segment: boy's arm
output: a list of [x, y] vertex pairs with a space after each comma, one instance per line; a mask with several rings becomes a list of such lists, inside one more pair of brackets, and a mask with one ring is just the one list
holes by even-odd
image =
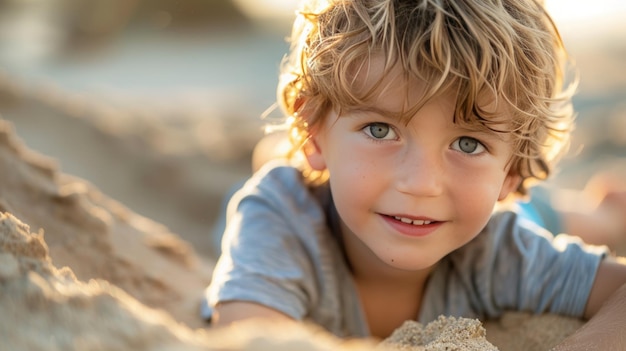
[[590, 319], [584, 326], [552, 350], [554, 351], [577, 350], [626, 350], [626, 258], [607, 258], [600, 265], [585, 311], [585, 317]]
[[215, 307], [211, 321], [211, 325], [214, 327], [222, 327], [227, 326], [235, 322], [250, 319], [262, 319], [282, 321], [293, 319], [284, 314], [273, 309], [256, 303], [240, 301], [228, 302], [220, 303]]

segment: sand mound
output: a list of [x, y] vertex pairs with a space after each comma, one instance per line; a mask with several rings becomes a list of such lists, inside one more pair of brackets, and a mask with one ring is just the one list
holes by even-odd
[[57, 266], [69, 266], [80, 280], [99, 279], [108, 281], [124, 290], [146, 305], [165, 309], [179, 320], [192, 326], [203, 325], [197, 312], [202, 290], [210, 280], [211, 268], [196, 256], [191, 247], [161, 225], [130, 211], [120, 204], [108, 198], [84, 181], [59, 173], [52, 161], [28, 150], [17, 140], [8, 124], [0, 119], [0, 178], [0, 212], [9, 212], [28, 224], [43, 236], [44, 232], [51, 257]]
[[487, 341], [486, 336], [486, 331], [478, 320], [463, 318], [446, 317], [440, 316], [437, 320], [432, 322], [425, 326], [419, 323], [412, 321], [405, 322], [402, 327], [396, 330], [383, 344], [393, 346], [400, 350], [428, 351], [437, 350], [493, 351], [498, 349]]
[[52, 266], [42, 234], [31, 234], [28, 227], [9, 214], [0, 214], [0, 315], [0, 337], [3, 349], [14, 350], [186, 350], [201, 349], [201, 336], [176, 323], [164, 313], [144, 306], [120, 289], [102, 280], [92, 280], [87, 283], [79, 282], [69, 268], [59, 270]]

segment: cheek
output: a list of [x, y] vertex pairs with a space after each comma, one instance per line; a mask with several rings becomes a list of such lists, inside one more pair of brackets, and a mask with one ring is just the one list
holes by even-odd
[[351, 135], [343, 139], [335, 138], [340, 140], [331, 146], [332, 152], [327, 155], [326, 160], [331, 179], [338, 183], [342, 183], [346, 188], [363, 189], [374, 185], [375, 183], [380, 182], [383, 174], [380, 170], [389, 169], [389, 155], [378, 155], [369, 148], [363, 146], [360, 138]]
[[368, 157], [364, 157], [357, 148], [347, 149], [338, 148], [337, 150], [349, 150], [352, 152], [338, 152], [331, 156], [328, 168], [330, 175], [330, 184], [335, 204], [345, 220], [346, 219], [353, 218], [356, 223], [361, 223], [363, 211], [369, 212], [370, 209], [375, 207], [375, 204], [385, 190], [388, 183], [385, 178], [385, 172], [380, 171], [383, 169], [384, 158], [379, 159]]
[[489, 169], [491, 170], [483, 170], [472, 172], [465, 172], [454, 185], [456, 194], [455, 201], [463, 210], [468, 216], [484, 218], [490, 215], [497, 201], [506, 175], [500, 170]]
[[361, 202], [365, 199], [372, 196], [371, 191], [377, 184], [376, 176], [367, 165], [355, 161], [354, 159], [348, 158], [339, 161], [335, 164], [330, 165], [329, 169], [330, 175], [330, 182], [335, 202], [342, 201], [357, 204]]

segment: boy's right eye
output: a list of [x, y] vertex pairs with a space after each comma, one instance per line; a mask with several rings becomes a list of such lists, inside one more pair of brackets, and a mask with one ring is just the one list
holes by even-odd
[[367, 135], [375, 139], [382, 140], [393, 140], [397, 139], [397, 135], [393, 129], [390, 125], [386, 123], [377, 122], [375, 123], [371, 123], [364, 127], [363, 130]]

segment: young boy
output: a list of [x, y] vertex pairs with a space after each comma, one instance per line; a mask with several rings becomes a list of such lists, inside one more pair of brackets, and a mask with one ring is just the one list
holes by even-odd
[[524, 194], [530, 180], [546, 178], [567, 142], [572, 122], [570, 90], [563, 88], [563, 50], [558, 33], [542, 7], [533, 0], [484, 1], [480, 0], [399, 1], [338, 0], [307, 3], [294, 24], [291, 54], [283, 68], [278, 94], [287, 121], [294, 150], [289, 161], [269, 162], [231, 200], [221, 254], [206, 295], [214, 325], [226, 325], [238, 320], [256, 317], [312, 321], [341, 337], [370, 336], [384, 338], [408, 319], [427, 323], [442, 314], [486, 319], [496, 318], [508, 309], [555, 313], [591, 319], [583, 329], [564, 344], [576, 345], [580, 340], [595, 342], [610, 348], [626, 341], [619, 331], [626, 323], [626, 265], [617, 262], [601, 248], [587, 246], [567, 235], [554, 238], [538, 227], [517, 218], [516, 213], [493, 209], [513, 193]]

